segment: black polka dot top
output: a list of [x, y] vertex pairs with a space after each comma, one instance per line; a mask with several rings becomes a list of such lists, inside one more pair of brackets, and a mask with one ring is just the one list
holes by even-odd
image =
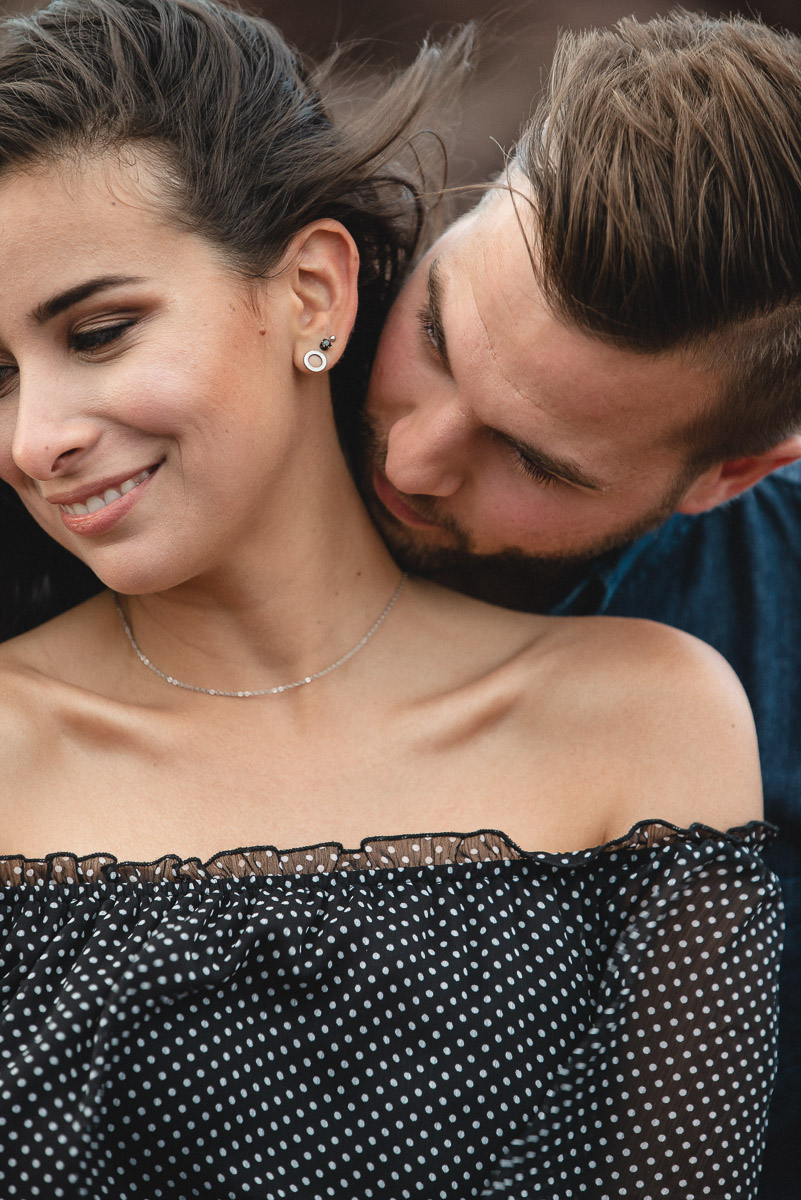
[[374, 839], [352, 852], [334, 843], [285, 852], [263, 847], [224, 853], [206, 863], [169, 856], [148, 865], [119, 862], [109, 855], [4, 859], [0, 868], [0, 1185], [2, 1198], [283, 1200], [467, 1200], [474, 1198], [746, 1200], [754, 1196], [774, 1067], [777, 968], [782, 930], [778, 885], [759, 857], [770, 830], [760, 823], [727, 833], [647, 822], [605, 847], [569, 854], [526, 853], [499, 832]]

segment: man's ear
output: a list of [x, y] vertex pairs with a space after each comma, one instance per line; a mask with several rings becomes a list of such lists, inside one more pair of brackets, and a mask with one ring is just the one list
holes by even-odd
[[355, 320], [358, 302], [359, 253], [349, 232], [337, 221], [325, 219], [317, 221], [304, 228], [292, 241], [284, 260], [286, 265], [280, 273], [291, 288], [294, 307], [295, 342], [293, 356], [295, 368], [305, 371], [303, 360], [308, 351], [317, 351], [323, 339], [331, 340], [332, 346], [324, 348], [329, 368], [341, 357]]
[[676, 511], [687, 514], [699, 513], [713, 508], [745, 491], [770, 473], [801, 458], [801, 435], [793, 435], [761, 454], [717, 463], [693, 481], [676, 507]]

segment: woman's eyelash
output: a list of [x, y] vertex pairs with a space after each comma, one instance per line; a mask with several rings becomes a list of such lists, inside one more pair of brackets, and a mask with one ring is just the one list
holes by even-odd
[[[71, 339], [72, 348], [80, 353], [87, 354], [100, 351], [111, 345], [124, 335], [126, 331], [136, 324], [136, 319], [132, 318], [117, 323], [90, 330], [73, 333]], [[16, 366], [0, 363], [0, 392], [5, 393], [10, 387], [12, 379], [16, 376], [17, 370]]]
[[102, 349], [120, 338], [134, 323], [135, 323], [133, 319], [113, 325], [105, 326], [97, 329], [74, 333], [72, 340], [75, 349], [85, 352]]
[[435, 334], [436, 334], [433, 318], [431, 313], [427, 307], [421, 307], [417, 313], [417, 323], [426, 345], [436, 352], [438, 352], [438, 347]]

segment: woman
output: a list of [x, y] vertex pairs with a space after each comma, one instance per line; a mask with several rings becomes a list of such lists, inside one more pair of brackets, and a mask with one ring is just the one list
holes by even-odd
[[758, 767], [750, 714], [731, 673], [712, 652], [673, 631], [622, 622], [554, 620], [495, 610], [399, 574], [361, 506], [336, 441], [326, 372], [342, 358], [356, 315], [359, 262], [381, 297], [403, 257], [387, 152], [455, 67], [427, 52], [359, 127], [334, 127], [273, 28], [202, 0], [69, 0], [3, 27], [0, 55], [0, 266], [11, 285], [0, 294], [0, 472], [42, 529], [91, 569], [109, 590], [2, 646], [2, 1050], [3, 1196], [392, 1196], [752, 1196], [771, 1081], [778, 909], [775, 885], [762, 865]]

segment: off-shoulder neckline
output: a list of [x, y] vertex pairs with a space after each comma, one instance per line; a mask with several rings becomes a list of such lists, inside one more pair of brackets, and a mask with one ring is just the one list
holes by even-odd
[[364, 838], [358, 848], [349, 849], [335, 840], [281, 850], [271, 845], [257, 845], [222, 851], [206, 860], [169, 853], [147, 862], [124, 860], [104, 851], [81, 856], [71, 852], [55, 852], [38, 859], [12, 854], [0, 857], [0, 886], [59, 884], [99, 884], [111, 882], [149, 882], [164, 883], [213, 879], [242, 880], [276, 875], [288, 877], [326, 875], [338, 872], [399, 870], [492, 861], [529, 860], [562, 867], [582, 865], [603, 855], [667, 846], [682, 842], [697, 845], [710, 841], [760, 851], [776, 836], [776, 828], [763, 820], [721, 831], [697, 822], [685, 828], [661, 819], [646, 819], [635, 823], [626, 834], [590, 848], [563, 852], [524, 850], [503, 831], [486, 828], [467, 833], [453, 831]]

